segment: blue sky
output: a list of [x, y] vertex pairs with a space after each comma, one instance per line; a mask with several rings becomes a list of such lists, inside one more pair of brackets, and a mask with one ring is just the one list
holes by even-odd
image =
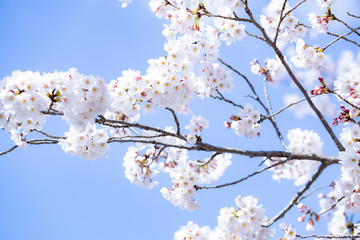
[[[192, 212], [182, 211], [174, 207], [161, 196], [160, 187], [151, 190], [143, 189], [130, 183], [123, 175], [122, 159], [128, 145], [113, 144], [107, 158], [93, 162], [70, 156], [62, 152], [60, 146], [31, 146], [26, 150], [19, 149], [0, 158], [0, 239], [34, 239], [38, 240], [47, 239], [142, 239], [165, 240], [172, 238], [174, 232], [191, 220], [202, 226], [206, 225], [215, 226], [220, 208], [234, 206], [234, 198], [239, 195], [254, 195], [267, 210], [267, 216], [272, 217], [286, 204], [297, 190], [291, 182], [285, 181], [279, 184], [271, 180], [271, 174], [267, 173], [246, 183], [220, 190], [204, 190], [199, 193], [198, 200], [202, 209]], [[68, 0], [58, 1], [36, 0], [0, 1], [0, 78], [10, 75], [13, 70], [49, 72], [57, 70], [64, 71], [71, 67], [76, 67], [80, 73], [98, 75], [104, 78], [107, 82], [121, 75], [122, 71], [129, 68], [146, 72], [148, 58], [156, 58], [164, 55], [163, 46], [165, 39], [161, 34], [163, 21], [153, 15], [143, 0], [137, 0], [124, 10], [116, 0]], [[247, 149], [257, 149], [259, 145], [264, 149], [282, 149], [272, 130], [264, 130], [261, 137], [252, 139], [239, 138], [229, 130], [223, 129], [223, 122], [227, 120], [231, 114], [236, 114], [238, 110], [212, 100], [194, 100], [190, 107], [196, 115], [201, 114], [210, 120], [210, 126], [214, 129], [205, 132], [203, 138], [208, 142], [224, 146], [232, 146]], [[266, 49], [264, 44], [254, 44], [254, 39], [249, 38], [231, 48], [223, 47], [221, 57], [252, 77], [249, 71], [249, 62], [256, 57], [262, 60], [274, 56], [272, 52]], [[233, 164], [218, 183], [222, 183], [238, 179], [257, 169], [261, 159], [252, 159], [233, 157]], [[288, 129], [296, 127], [318, 130], [326, 146], [332, 146], [318, 121], [311, 123], [307, 120], [288, 120], [292, 115], [286, 114], [278, 119], [285, 136]], [[44, 129], [50, 133], [59, 135], [67, 130], [67, 125], [61, 120], [50, 118]], [[145, 122], [161, 126], [173, 124], [170, 115], [160, 111], [160, 115], [151, 115], [144, 118]], [[238, 85], [231, 96], [236, 101], [251, 101], [244, 96], [248, 90], [245, 84], [234, 76], [234, 81]], [[0, 151], [6, 150], [13, 145], [7, 133], [0, 132]], [[331, 167], [316, 185], [321, 186], [329, 183], [328, 177], [338, 172], [338, 167]], [[160, 175], [161, 186], [170, 186], [169, 176]], [[273, 95], [291, 90], [288, 86], [283, 90], [277, 88], [269, 90]], [[281, 100], [273, 98], [274, 109], [280, 108], [283, 104]], [[297, 210], [293, 210], [291, 223], [296, 224]], [[180, 116], [185, 126], [188, 122], [191, 116]], [[324, 151], [328, 154], [338, 154], [330, 149]], [[258, 86], [262, 86], [261, 78], [256, 78]], [[271, 126], [265, 122], [263, 129]], [[210, 157], [206, 155], [194, 154], [200, 157]]]

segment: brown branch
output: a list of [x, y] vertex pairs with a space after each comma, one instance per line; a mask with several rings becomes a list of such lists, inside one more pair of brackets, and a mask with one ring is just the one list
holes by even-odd
[[59, 142], [58, 140], [48, 139], [32, 139], [34, 140], [29, 140], [25, 142], [32, 145], [52, 144], [58, 144]]
[[300, 198], [311, 186], [317, 179], [328, 165], [323, 163], [324, 164], [321, 164], [317, 171], [306, 184], [292, 199], [280, 212], [265, 224], [265, 227], [268, 227], [275, 223], [278, 220], [284, 217], [287, 212], [297, 203]]
[[308, 0], [302, 0], [302, 1], [297, 4], [297, 5], [287, 12], [284, 16], [286, 16], [295, 10], [301, 5]]
[[16, 145], [7, 150], [2, 152], [0, 152], [0, 156], [3, 155], [4, 155], [14, 150], [19, 146]]
[[176, 130], [177, 128], [176, 134], [180, 136], [181, 135], [180, 130], [180, 124], [176, 114], [174, 110], [170, 108], [166, 107], [166, 109], [170, 111], [172, 113], [174, 120], [176, 124]]
[[336, 207], [336, 206], [339, 202], [345, 198], [343, 195], [342, 197], [337, 200], [334, 204], [327, 209], [325, 210], [320, 213], [318, 213], [318, 215], [322, 215]]
[[210, 159], [209, 160], [203, 163], [195, 164], [196, 165], [200, 166], [204, 166], [208, 164], [217, 156], [221, 154], [222, 153], [216, 152], [210, 157]]
[[[323, 51], [327, 49], [328, 47], [332, 45], [339, 40], [345, 37], [346, 36], [351, 34], [357, 30], [359, 30], [360, 28], [359, 26], [358, 28], [354, 29], [351, 31], [345, 34], [339, 36], [331, 42], [321, 49], [323, 49]], [[358, 43], [357, 45], [359, 46]]]
[[245, 31], [246, 33], [247, 34], [252, 37], [256, 38], [262, 41], [266, 42], [267, 41], [263, 38], [257, 35], [250, 33], [247, 31]]
[[109, 143], [113, 142], [126, 143], [132, 142], [133, 143], [143, 143], [148, 144], [159, 145], [167, 147], [171, 147], [181, 149], [185, 149], [191, 151], [217, 152], [222, 153], [230, 153], [245, 156], [252, 158], [257, 157], [265, 157], [270, 159], [274, 157], [293, 159], [300, 160], [311, 160], [318, 161], [326, 165], [337, 164], [341, 162], [337, 157], [327, 156], [323, 156], [315, 154], [300, 154], [282, 151], [252, 151], [233, 148], [219, 147], [208, 144], [201, 142], [197, 142], [196, 145], [188, 145], [172, 144], [158, 140], [142, 139], [123, 139], [113, 138], [108, 141]]
[[328, 35], [339, 37], [344, 40], [352, 43], [359, 47], [360, 47], [360, 44], [352, 40], [345, 37], [341, 37], [343, 36], [330, 32], [327, 32]]
[[34, 130], [36, 129], [32, 130], [40, 133], [47, 137], [57, 139], [66, 139], [66, 137], [63, 137], [51, 135], [39, 130]]
[[199, 12], [195, 15], [202, 16], [217, 18], [220, 18], [230, 20], [242, 22], [250, 22], [250, 20], [248, 19], [242, 18], [236, 17], [238, 16], [232, 17], [230, 17], [214, 14], [208, 12], [206, 13], [199, 13]]
[[216, 92], [220, 95], [218, 96], [214, 96], [210, 95], [210, 97], [214, 99], [218, 99], [222, 101], [224, 101], [231, 104], [236, 107], [238, 107], [242, 109], [243, 109], [243, 106], [239, 104], [237, 104], [230, 100], [225, 98], [219, 91]]
[[286, 16], [287, 15], [283, 16], [283, 15], [287, 1], [288, 0], [284, 0], [280, 14], [280, 17], [278, 25], [276, 30], [276, 34], [274, 40], [274, 44], [276, 44], [280, 28], [280, 26], [282, 22]]
[[305, 239], [306, 238], [311, 238], [328, 239], [349, 239], [360, 238], [360, 235], [352, 235], [344, 236], [328, 235], [314, 235], [316, 234], [304, 236], [302, 235], [298, 235], [297, 233], [296, 237]]
[[355, 18], [360, 18], [360, 16], [358, 16], [351, 14], [348, 12], [347, 13], [348, 15]]
[[358, 30], [351, 27], [345, 22], [344, 21], [339, 19], [333, 15], [332, 16], [334, 20], [339, 22], [346, 26], [349, 30], [353, 30], [351, 31], [353, 32], [357, 35], [360, 36], [360, 33], [355, 30]]

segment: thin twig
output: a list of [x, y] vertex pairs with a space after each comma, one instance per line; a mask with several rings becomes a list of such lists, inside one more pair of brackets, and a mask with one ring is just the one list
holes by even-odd
[[334, 185], [333, 183], [331, 184], [317, 188], [316, 188], [312, 190], [308, 193], [302, 196], [297, 202], [297, 204], [306, 198], [311, 195], [315, 192], [328, 187], [333, 187]]
[[360, 47], [360, 44], [352, 40], [345, 37], [341, 37], [343, 36], [330, 32], [327, 32], [327, 34], [332, 36], [339, 37], [344, 40], [352, 43], [359, 47]]
[[247, 34], [252, 37], [256, 38], [262, 41], [266, 42], [267, 41], [263, 38], [257, 35], [250, 33], [247, 31], [245, 31], [246, 33]]
[[308, 0], [303, 0], [300, 2], [285, 14], [284, 16], [286, 16], [295, 10], [301, 5]]
[[2, 152], [0, 152], [0, 156], [3, 155], [4, 155], [14, 150], [19, 146], [16, 145], [7, 150]]
[[342, 197], [337, 200], [334, 204], [327, 209], [325, 210], [320, 213], [318, 213], [318, 215], [322, 215], [326, 213], [336, 207], [336, 206], [339, 202], [345, 198], [343, 195]]
[[343, 38], [348, 35], [349, 35], [357, 30], [359, 30], [360, 28], [359, 26], [358, 28], [354, 29], [351, 31], [347, 33], [340, 36], [339, 36], [331, 42], [321, 49], [323, 49], [323, 51], [325, 50], [330, 46], [339, 40]]
[[277, 27], [276, 30], [276, 34], [274, 40], [274, 44], [276, 44], [279, 33], [280, 26], [282, 22], [286, 16], [287, 15], [283, 16], [283, 14], [285, 9], [286, 3], [287, 5], [287, 0], [284, 0], [280, 14], [279, 22]]
[[221, 154], [222, 153], [216, 152], [210, 157], [210, 159], [209, 160], [203, 163], [195, 164], [196, 165], [200, 166], [204, 166], [208, 164], [217, 156]]
[[[280, 113], [290, 107], [297, 104], [302, 102], [307, 100], [306, 99], [305, 97], [304, 99], [302, 99], [293, 103], [290, 104], [280, 109], [275, 113], [266, 117], [266, 118], [270, 118], [270, 117], [278, 115]], [[314, 96], [310, 96], [310, 98], [313, 98], [319, 96], [321, 95], [312, 95]], [[261, 121], [265, 120], [263, 119], [259, 120]]]
[[269, 169], [281, 164], [282, 164], [292, 159], [285, 159], [287, 160], [280, 161], [270, 166], [266, 167], [251, 174], [246, 177], [240, 179], [236, 181], [228, 183], [215, 186], [198, 186], [194, 187], [198, 190], [199, 189], [214, 189], [221, 188], [237, 184], [246, 180]]
[[220, 96], [216, 96], [210, 95], [210, 97], [214, 99], [218, 99], [222, 101], [224, 101], [231, 104], [236, 107], [238, 107], [242, 109], [243, 109], [243, 106], [239, 104], [237, 104], [230, 100], [225, 98], [218, 90], [216, 90], [219, 95]]
[[230, 65], [224, 62], [222, 59], [218, 58], [218, 62], [219, 61], [224, 65], [237, 74], [243, 78], [247, 83], [251, 90], [255, 96], [255, 98], [254, 99], [259, 102], [260, 105], [265, 109], [266, 109], [266, 107], [262, 102], [259, 97], [254, 87], [250, 81], [249, 81], [247, 77], [235, 69]]
[[360, 18], [360, 16], [358, 16], [351, 14], [348, 12], [347, 13], [348, 15], [355, 18]]
[[[281, 143], [286, 150], [290, 151], [290, 150], [286, 144], [280, 131], [276, 123], [274, 115], [268, 119], [272, 122], [273, 127], [274, 127], [278, 137]], [[269, 96], [267, 90], [266, 79], [264, 79], [264, 93], [268, 106], [267, 111], [268, 115], [273, 115], [273, 114], [272, 110]]]
[[336, 96], [341, 99], [341, 100], [345, 102], [354, 108], [358, 110], [360, 110], [360, 107], [357, 106], [353, 104], [347, 100], [342, 97], [342, 96], [338, 94], [334, 91], [330, 91], [330, 93], [334, 94]]
[[339, 22], [346, 26], [349, 30], [353, 30], [351, 31], [353, 32], [359, 36], [360, 36], [360, 33], [356, 31], [358, 29], [354, 29], [347, 24], [347, 23], [342, 20], [339, 19], [333, 15], [333, 18], [334, 20]]
[[47, 137], [57, 139], [66, 139], [66, 137], [63, 137], [51, 135], [39, 130], [34, 130], [36, 129], [32, 130], [40, 133], [46, 136]]
[[29, 140], [25, 142], [32, 145], [52, 144], [58, 144], [59, 142], [58, 140], [48, 139], [32, 139], [34, 140]]
[[180, 130], [180, 124], [176, 114], [174, 110], [170, 108], [166, 107], [166, 109], [170, 111], [172, 113], [174, 120], [176, 124], [176, 128], [177, 128], [176, 134], [180, 136], [181, 135]]

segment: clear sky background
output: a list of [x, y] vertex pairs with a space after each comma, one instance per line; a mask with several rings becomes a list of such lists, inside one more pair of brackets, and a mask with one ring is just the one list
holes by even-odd
[[[267, 173], [241, 184], [223, 189], [198, 191], [201, 209], [193, 212], [181, 211], [163, 198], [160, 192], [161, 186], [172, 186], [167, 175], [159, 175], [160, 186], [150, 191], [131, 184], [123, 174], [122, 160], [128, 145], [112, 144], [107, 158], [93, 162], [65, 154], [59, 146], [31, 146], [26, 150], [18, 149], [0, 158], [0, 239], [28, 240], [123, 239], [138, 240], [142, 239], [161, 240], [172, 239], [174, 232], [191, 220], [202, 226], [207, 225], [214, 228], [220, 208], [234, 206], [234, 198], [239, 195], [254, 195], [266, 209], [266, 215], [270, 218], [285, 206], [298, 189], [293, 186], [293, 182], [284, 180], [279, 184], [271, 180], [271, 173]], [[165, 54], [163, 47], [165, 39], [161, 34], [164, 21], [155, 17], [144, 0], [137, 0], [124, 10], [116, 0], [65, 0], [59, 1], [37, 0], [0, 0], [0, 80], [15, 70], [48, 72], [63, 71], [75, 66], [80, 73], [102, 76], [107, 82], [120, 76], [122, 71], [130, 68], [145, 73], [148, 59], [161, 57]], [[192, 102], [190, 107], [196, 115], [201, 114], [210, 120], [210, 129], [204, 132], [204, 141], [217, 145], [248, 149], [281, 150], [281, 146], [274, 132], [269, 123], [264, 123], [260, 138], [248, 139], [236, 136], [232, 130], [225, 130], [222, 125], [232, 114], [236, 114], [238, 110], [212, 100], [201, 101], [197, 99]], [[263, 81], [249, 72], [251, 59], [258, 58], [262, 61], [275, 55], [263, 45], [250, 37], [230, 47], [222, 47], [221, 57], [249, 76], [259, 88]], [[318, 120], [308, 119], [303, 120], [293, 119], [292, 114], [284, 114], [278, 121], [284, 136], [289, 129], [298, 127], [316, 130], [323, 140], [325, 154], [334, 155], [338, 154]], [[232, 165], [217, 183], [223, 183], [236, 180], [256, 170], [262, 159], [251, 159], [234, 156]], [[249, 91], [245, 84], [233, 74], [236, 87], [230, 96], [234, 101], [251, 102], [255, 108], [260, 109], [250, 98], [244, 97]], [[169, 113], [159, 111], [159, 115], [147, 116], [141, 121], [163, 127], [174, 124]], [[69, 127], [61, 120], [51, 117], [44, 128], [48, 133], [62, 135]], [[322, 186], [331, 182], [330, 177], [337, 178], [338, 166], [329, 168], [314, 186]], [[8, 134], [0, 132], [0, 152], [14, 146]], [[296, 225], [303, 234], [305, 224], [300, 225], [295, 222], [299, 214], [297, 209], [292, 209], [290, 217], [282, 220]], [[272, 88], [269, 93], [277, 96], [285, 92], [297, 92], [286, 85], [284, 89]], [[271, 99], [275, 110], [283, 106], [282, 98]], [[192, 116], [180, 116], [184, 127]], [[307, 201], [318, 208], [316, 197]], [[333, 54], [339, 54], [339, 48], [332, 48]], [[320, 234], [326, 232], [323, 220]], [[210, 157], [203, 154], [195, 154], [194, 157]], [[335, 131], [341, 131], [340, 126]]]

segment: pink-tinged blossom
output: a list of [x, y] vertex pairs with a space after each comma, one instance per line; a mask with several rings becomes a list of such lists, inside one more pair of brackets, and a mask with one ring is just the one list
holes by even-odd
[[288, 225], [284, 223], [280, 223], [280, 226], [283, 231], [284, 231], [284, 236], [280, 239], [283, 240], [294, 240], [298, 239], [296, 237], [296, 232], [295, 228], [291, 225]]
[[309, 16], [309, 21], [311, 22], [312, 28], [313, 29], [319, 33], [323, 33], [326, 34], [328, 30], [329, 20], [329, 19], [328, 15], [322, 16], [324, 17], [318, 16], [314, 13], [310, 13]]
[[198, 116], [193, 115], [189, 125], [186, 125], [185, 128], [189, 130], [187, 137], [188, 142], [192, 144], [195, 144], [197, 139], [200, 138], [201, 133], [203, 130], [204, 129], [208, 128], [209, 126], [208, 120], [207, 120], [201, 116], [201, 115], [197, 117]]
[[296, 51], [297, 55], [293, 56], [290, 60], [296, 66], [294, 67], [300, 68], [306, 70], [313, 68], [320, 68], [326, 63], [327, 59], [326, 60], [326, 55], [322, 53], [322, 48], [312, 47], [306, 44], [303, 39], [299, 39], [297, 42], [296, 47]]
[[235, 133], [239, 136], [244, 135], [249, 138], [253, 137], [254, 136], [258, 136], [260, 133], [261, 125], [259, 124], [260, 118], [260, 112], [258, 111], [253, 111], [253, 108], [251, 104], [247, 103], [244, 108], [245, 109], [240, 110], [240, 111], [237, 116], [231, 116], [230, 118], [231, 122], [229, 122], [229, 125], [234, 129]]
[[332, 4], [336, 2], [336, 0], [316, 0], [317, 5], [322, 9], [330, 7]]

